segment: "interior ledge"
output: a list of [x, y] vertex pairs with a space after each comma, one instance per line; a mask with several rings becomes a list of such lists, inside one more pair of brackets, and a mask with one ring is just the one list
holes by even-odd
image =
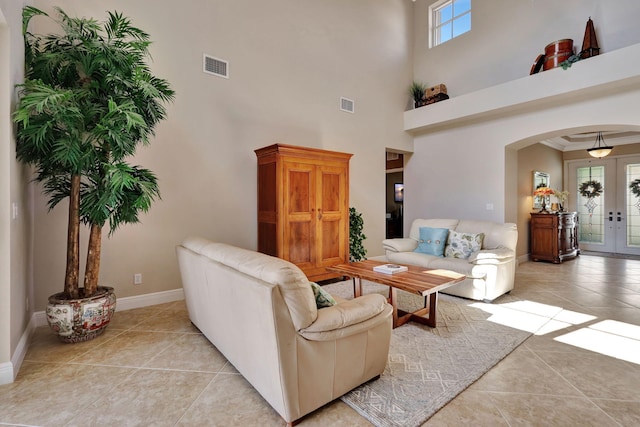
[[420, 134], [457, 127], [480, 120], [489, 120], [494, 117], [542, 109], [549, 105], [567, 101], [576, 102], [633, 86], [640, 87], [640, 44], [636, 44], [576, 62], [566, 70], [559, 67], [470, 93], [404, 112], [404, 130], [414, 134]]

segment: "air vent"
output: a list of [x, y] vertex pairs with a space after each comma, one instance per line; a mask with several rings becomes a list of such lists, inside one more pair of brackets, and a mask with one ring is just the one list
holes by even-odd
[[203, 72], [226, 78], [229, 78], [229, 65], [227, 61], [220, 59], [204, 54], [203, 57]]
[[354, 101], [350, 99], [342, 97], [340, 99], [340, 110], [345, 112], [354, 113]]
[[398, 160], [399, 158], [399, 154], [397, 153], [391, 152], [387, 152], [386, 155], [386, 159], [387, 161], [391, 161]]

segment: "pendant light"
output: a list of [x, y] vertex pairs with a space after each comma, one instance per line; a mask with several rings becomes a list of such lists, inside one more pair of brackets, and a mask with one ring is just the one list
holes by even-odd
[[610, 154], [613, 148], [612, 146], [607, 146], [602, 136], [602, 132], [598, 132], [593, 148], [587, 149], [588, 154], [596, 158], [601, 158], [605, 157]]

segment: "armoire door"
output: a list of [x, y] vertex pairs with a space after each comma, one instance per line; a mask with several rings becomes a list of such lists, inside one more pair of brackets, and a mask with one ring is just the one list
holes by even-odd
[[315, 263], [316, 220], [316, 193], [317, 189], [316, 178], [316, 168], [313, 164], [293, 162], [284, 162], [283, 186], [284, 190], [283, 199], [283, 252], [284, 258], [297, 265], [304, 270], [312, 267]]
[[347, 258], [346, 251], [348, 247], [348, 226], [344, 218], [348, 218], [347, 185], [347, 175], [345, 167], [318, 166], [317, 175], [318, 179], [316, 225], [316, 235], [320, 237], [316, 241], [317, 265], [322, 268], [342, 262]]

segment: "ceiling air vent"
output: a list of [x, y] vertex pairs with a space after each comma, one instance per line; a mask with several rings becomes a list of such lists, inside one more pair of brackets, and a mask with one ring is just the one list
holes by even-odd
[[229, 78], [229, 69], [228, 62], [224, 60], [219, 59], [206, 54], [203, 54], [203, 72], [226, 78]]
[[354, 113], [354, 101], [350, 99], [342, 97], [340, 99], [340, 110], [345, 112]]

